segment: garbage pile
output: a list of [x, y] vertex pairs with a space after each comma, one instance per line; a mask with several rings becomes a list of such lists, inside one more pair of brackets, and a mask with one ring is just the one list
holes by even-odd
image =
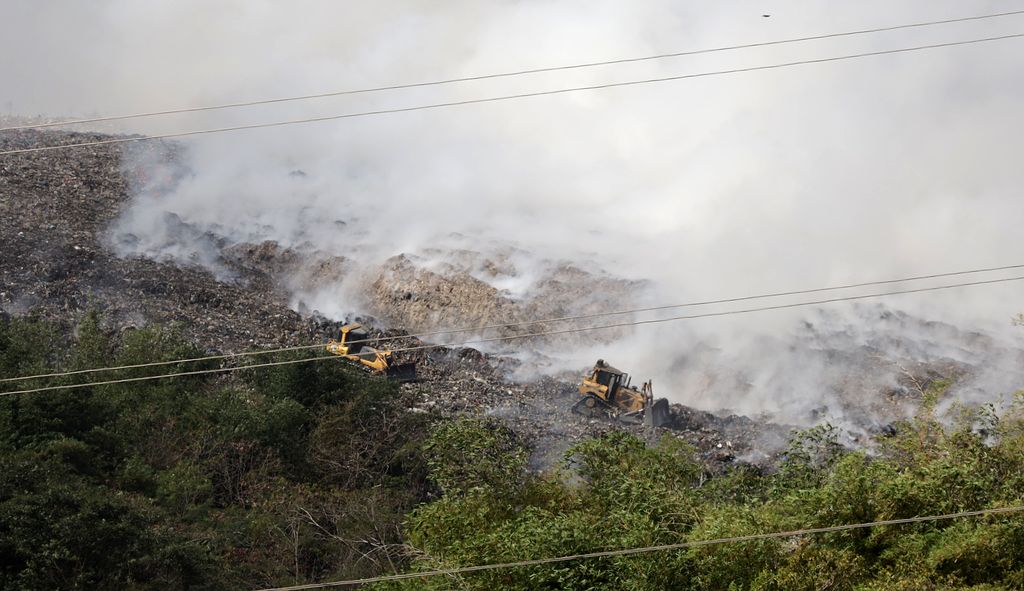
[[[70, 327], [87, 311], [98, 310], [109, 325], [119, 329], [150, 324], [177, 324], [185, 337], [212, 352], [233, 352], [255, 347], [279, 347], [323, 342], [346, 320], [358, 320], [387, 336], [401, 336], [444, 328], [505, 324], [633, 307], [643, 283], [604, 276], [601, 271], [557, 262], [529, 278], [528, 294], [494, 286], [528, 280], [511, 256], [464, 251], [397, 255], [372, 270], [357, 269], [347, 256], [283, 246], [276, 242], [236, 243], [168, 214], [168, 228], [185, 239], [206, 241], [217, 247], [217, 263], [118, 256], [108, 230], [132, 200], [131, 186], [173, 185], [177, 173], [157, 179], [136, 157], [127, 165], [120, 145], [105, 145], [3, 156], [0, 166], [0, 314], [35, 314]], [[655, 431], [570, 414], [582, 371], [512, 380], [524, 362], [519, 358], [467, 348], [441, 347], [404, 354], [418, 363], [419, 382], [401, 386], [419, 393], [417, 409], [443, 415], [493, 415], [504, 419], [534, 444], [538, 466], [556, 461], [573, 442], [614, 429], [627, 429], [644, 437], [677, 436], [695, 445], [709, 466], [723, 467], [737, 461], [766, 462], [782, 447], [789, 429], [762, 417], [748, 418], [729, 411], [711, 413], [673, 404], [671, 424]], [[997, 346], [980, 335], [962, 335], [967, 349], [923, 362], [913, 353], [894, 358], [886, 354], [914, 344], [817, 340], [807, 349], [823, 363], [848, 368], [830, 387], [848, 415], [874, 425], [879, 417], [902, 418], [935, 382], [963, 379], [995, 351]], [[362, 285], [366, 316], [358, 318], [327, 318], [303, 300], [304, 294], [329, 293], [340, 283], [351, 284]], [[106, 140], [103, 134], [28, 130], [0, 133], [0, 150]], [[693, 366], [680, 368], [703, 380], [710, 394], [715, 387], [743, 393], [750, 380], [729, 368], [714, 368], [690, 354]], [[956, 329], [933, 323], [927, 326], [899, 314], [883, 319], [924, 337]], [[155, 141], [133, 146], [158, 158], [175, 158], [179, 145]], [[548, 330], [542, 325], [498, 327], [491, 335], [517, 335]], [[1024, 353], [999, 351], [1008, 367], [1024, 367]], [[436, 335], [428, 341], [451, 345], [474, 335], [461, 332], [457, 337]], [[388, 344], [394, 348], [423, 346], [425, 339], [401, 338]], [[612, 342], [621, 335], [606, 330], [595, 337]], [[895, 375], [895, 380], [871, 382], [864, 376]], [[528, 349], [529, 338], [516, 345]], [[825, 407], [820, 420], [830, 419]]]

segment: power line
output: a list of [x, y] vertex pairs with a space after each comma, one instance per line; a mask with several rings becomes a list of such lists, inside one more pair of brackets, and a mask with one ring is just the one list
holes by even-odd
[[[778, 297], [800, 295], [916, 281], [1024, 268], [1024, 263], [994, 267], [921, 275], [895, 279], [879, 280], [826, 287], [776, 292], [755, 295], [619, 310], [510, 323], [482, 325], [473, 327], [440, 330], [413, 334], [349, 341], [351, 345], [387, 342], [400, 339], [421, 339], [432, 336], [480, 331], [502, 328], [512, 328], [613, 316], [755, 300]], [[61, 377], [94, 373], [227, 359], [322, 348], [324, 343], [306, 345], [232, 353], [174, 360], [50, 373], [0, 379], [0, 383], [5, 383], [35, 379]]]
[[482, 98], [387, 109], [382, 109], [318, 117], [224, 127], [146, 136], [135, 136], [87, 142], [0, 151], [0, 156], [56, 150], [79, 147], [89, 147], [185, 137], [254, 129], [259, 129], [381, 115], [428, 110], [460, 106], [515, 100], [536, 97], [641, 85], [706, 77], [777, 69], [796, 66], [856, 59], [875, 56], [895, 54], [983, 43], [1024, 37], [1024, 33], [1014, 34], [877, 51], [732, 69], [593, 85]]
[[258, 591], [297, 591], [359, 585], [400, 580], [456, 575], [478, 572], [516, 568], [608, 557], [616, 557], [686, 549], [697, 547], [829, 533], [874, 527], [909, 524], [1013, 513], [1024, 511], [1024, 506], [1006, 507], [946, 514], [876, 521], [842, 525], [738, 536], [615, 550], [603, 551], [520, 561], [387, 575], [357, 579], [305, 584], [282, 587], [266, 588]]
[[[898, 279], [879, 280], [826, 287], [768, 293], [764, 294], [698, 301], [678, 304], [671, 304], [625, 310], [611, 311], [514, 323], [485, 325], [479, 327], [444, 330], [420, 335], [409, 335], [417, 338], [421, 336], [434, 336], [440, 334], [451, 334], [498, 328], [508, 328], [586, 319], [684, 308], [755, 300], [825, 292], [909, 282], [923, 280], [1024, 268], [1024, 264], [922, 275]], [[406, 337], [396, 336], [384, 340], [394, 340]]]
[[1024, 10], [1013, 11], [864, 29], [777, 40], [642, 56], [537, 68], [461, 77], [432, 81], [398, 84], [367, 88], [342, 90], [295, 96], [237, 102], [208, 106], [168, 109], [157, 111], [36, 124], [31, 124], [0, 128], [0, 132], [115, 121], [166, 115], [209, 111], [307, 100], [359, 94], [433, 86], [552, 72], [657, 60], [702, 54], [779, 45], [882, 32], [1004, 17], [1024, 14]]
[[633, 321], [595, 326], [555, 330], [466, 341], [452, 345], [427, 345], [394, 349], [393, 352], [413, 351], [448, 346], [457, 346], [495, 342], [510, 340], [559, 335], [616, 328], [620, 328], [685, 320], [735, 315], [758, 312], [795, 308], [847, 301], [852, 301], [890, 296], [1001, 283], [1024, 280], [1024, 275], [1006, 278], [969, 282], [896, 291], [840, 297], [811, 301], [699, 314], [676, 316], [665, 318]]
[[[786, 309], [831, 303], [915, 293], [919, 293], [1024, 280], [1024, 276], [1012, 277], [896, 291], [857, 295], [794, 303], [717, 312], [609, 324], [538, 332], [470, 340], [452, 344], [430, 344], [391, 349], [392, 353], [412, 352], [447, 347], [454, 347], [585, 332], [686, 320], [734, 315], [765, 311]], [[249, 369], [315, 361], [326, 359], [342, 359], [332, 355], [304, 359], [192, 371], [85, 383], [51, 386], [5, 392], [0, 392], [0, 396], [45, 392], [115, 384], [137, 382], [178, 377], [223, 373]]]
[[[0, 383], [5, 383], [37, 379], [72, 376], [93, 373], [106, 372], [190, 363], [205, 361], [211, 361], [288, 352], [324, 348], [325, 344], [319, 343], [317, 344], [258, 350], [190, 358], [116, 366], [50, 373], [0, 379]], [[350, 341], [351, 344], [369, 343], [372, 339]], [[408, 338], [414, 338], [414, 335], [408, 335]], [[381, 341], [387, 339], [382, 337]]]
[[211, 369], [190, 371], [159, 375], [117, 379], [95, 382], [45, 387], [20, 391], [0, 392], [0, 396], [8, 396], [12, 395], [89, 387], [138, 382], [177, 377], [186, 377], [230, 372], [234, 371], [286, 365], [324, 360], [343, 359], [342, 357], [334, 355], [327, 355], [318, 357], [272, 362], [250, 365], [226, 367]]

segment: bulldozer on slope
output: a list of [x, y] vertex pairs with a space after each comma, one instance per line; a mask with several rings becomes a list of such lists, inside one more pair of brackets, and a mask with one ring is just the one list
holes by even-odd
[[369, 333], [357, 322], [340, 327], [338, 338], [329, 340], [326, 346], [327, 351], [359, 364], [374, 374], [381, 375], [399, 381], [412, 381], [416, 379], [416, 367], [414, 363], [398, 364], [394, 363], [393, 352], [389, 350], [375, 348], [369, 345], [370, 340]]
[[627, 423], [640, 424], [651, 427], [659, 427], [668, 423], [670, 418], [668, 401], [664, 398], [654, 399], [653, 394], [652, 381], [645, 381], [639, 390], [631, 385], [629, 375], [607, 364], [603, 359], [599, 359], [589, 374], [584, 377], [578, 388], [581, 398], [573, 405], [572, 410], [585, 416], [604, 416]]

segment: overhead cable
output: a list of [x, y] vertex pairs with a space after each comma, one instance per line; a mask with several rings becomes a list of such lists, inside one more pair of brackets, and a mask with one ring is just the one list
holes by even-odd
[[251, 124], [142, 136], [130, 136], [111, 139], [0, 151], [0, 156], [49, 151], [80, 147], [90, 147], [186, 137], [255, 129], [260, 129], [382, 115], [515, 100], [537, 97], [633, 86], [733, 74], [777, 69], [796, 66], [856, 59], [875, 56], [896, 54], [1014, 39], [1024, 37], [1024, 33], [1005, 35], [877, 51], [730, 69], [619, 82], [615, 82], [550, 90], [454, 101], [404, 107], [372, 110], [334, 115]]
[[[391, 349], [392, 353], [412, 352], [440, 348], [464, 346], [557, 335], [577, 333], [695, 319], [717, 317], [802, 307], [847, 301], [852, 301], [897, 295], [927, 292], [1024, 280], [1024, 276], [1013, 277], [869, 294], [865, 294], [786, 304], [672, 317], [624, 322], [603, 325], [563, 329], [476, 339], [450, 344], [429, 344]], [[0, 396], [5, 396], [82, 388], [115, 384], [147, 381], [161, 379], [230, 372], [242, 370], [331, 359], [343, 359], [342, 357], [331, 355], [303, 359], [201, 370], [74, 384], [58, 385], [4, 392], [0, 392]]]
[[[490, 324], [471, 327], [437, 330], [412, 334], [349, 341], [349, 345], [379, 343], [402, 339], [422, 339], [428, 337], [481, 331], [493, 329], [512, 328], [605, 317], [738, 302], [843, 290], [940, 278], [1018, 269], [1024, 268], [1024, 264], [1010, 265], [913, 276], [895, 279], [879, 280], [817, 288], [776, 292], [755, 295], [626, 309], [509, 323]], [[0, 383], [133, 369], [245, 357], [323, 348], [323, 342], [318, 344], [266, 349], [164, 361], [40, 374], [0, 379]]]
[[973, 511], [876, 521], [815, 528], [807, 528], [787, 531], [727, 537], [705, 540], [603, 551], [511, 562], [402, 573], [372, 577], [259, 589], [258, 591], [297, 591], [362, 585], [393, 581], [465, 574], [477, 572], [510, 569], [600, 558], [628, 556], [658, 552], [674, 551], [706, 546], [813, 535], [877, 527], [940, 521], [994, 515], [1002, 515], [1024, 511], [1024, 506], [1012, 506]]
[[659, 54], [536, 68], [412, 83], [406, 83], [367, 88], [341, 90], [295, 96], [271, 98], [194, 107], [173, 108], [156, 111], [53, 122], [29, 124], [0, 128], [0, 132], [106, 122], [176, 114], [190, 113], [283, 103], [350, 95], [442, 85], [579, 69], [657, 60], [703, 54], [771, 46], [875, 33], [1005, 17], [1024, 14], [1024, 10], [1004, 12], [895, 25], [793, 38], [692, 50], [686, 50]]

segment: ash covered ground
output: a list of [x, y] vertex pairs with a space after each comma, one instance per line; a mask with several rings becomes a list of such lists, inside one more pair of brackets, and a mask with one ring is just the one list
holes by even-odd
[[[34, 313], [70, 326], [88, 310], [100, 310], [111, 327], [122, 328], [157, 323], [179, 323], [187, 337], [214, 353], [317, 343], [336, 330], [343, 318], [327, 318], [320, 312], [338, 281], [358, 274], [365, 321], [392, 337], [445, 327], [505, 324], [626, 307], [639, 282], [606, 277], [567, 263], [551, 266], [546, 276], [533, 282], [532, 298], [516, 297], [501, 285], [516, 278], [514, 256], [484, 256], [473, 250], [407, 253], [391, 257], [369, 270], [346, 257], [308, 246], [297, 248], [272, 241], [236, 242], [208, 227], [198, 227], [170, 212], [164, 212], [165, 241], [203, 243], [213, 259], [134, 255], [133, 242], [148, 240], [116, 228], [139, 188], [145, 186], [151, 199], [189, 173], [171, 166], [147, 167], [146, 162], [174, 162], [180, 147], [174, 143], [146, 142], [127, 146], [98, 146], [6, 156], [0, 162], [0, 306], [9, 315]], [[446, 415], [489, 415], [502, 418], [534, 445], [536, 466], [550, 465], [575, 441], [613, 429], [628, 429], [651, 439], [667, 433], [694, 443], [708, 464], [720, 468], [736, 461], [764, 462], [781, 449], [791, 427], [764, 415], [749, 417], [725, 410], [710, 412], [674, 403], [671, 424], [655, 433], [572, 414], [569, 409], [578, 397], [574, 388], [585, 368], [533, 371], [530, 356], [441, 347], [416, 353], [420, 382], [401, 386], [419, 392], [418, 408]], [[838, 407], [855, 428], [849, 432], [854, 440], [886, 427], [887, 422], [905, 417], [934, 380], [949, 380], [977, 389], [987, 385], [974, 379], [983, 360], [997, 354], [1011, 379], [996, 387], [1007, 388], [1018, 377], [1024, 354], [1003, 348], [989, 337], [874, 307], [866, 310], [894, 334], [912, 334], [961, 344], [948, 354], [935, 354], [936, 348], [898, 337], [864, 339], [829, 328], [827, 312], [803, 327], [800, 339], [818, 364], [839, 368], [824, 386], [831, 402], [810, 420], [829, 420]], [[722, 399], [721, 408], [745, 395], [758, 395], [753, 380], [712, 346], [692, 348], [674, 359], [691, 399]], [[109, 139], [101, 134], [24, 130], [0, 135], [0, 150]], [[619, 330], [600, 334], [613, 363]], [[498, 329], [493, 335], [545, 331], [548, 325]], [[395, 346], [418, 345], [423, 341], [410, 337], [395, 341]], [[775, 340], [763, 344], [767, 349], [792, 346]], [[545, 340], [545, 347], [558, 346], [558, 338]], [[537, 341], [523, 339], [519, 352]]]

